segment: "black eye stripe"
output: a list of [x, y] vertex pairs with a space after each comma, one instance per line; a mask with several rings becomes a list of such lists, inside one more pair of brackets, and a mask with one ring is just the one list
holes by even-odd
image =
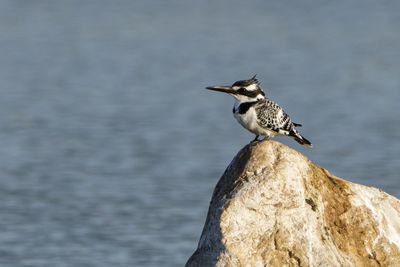
[[236, 92], [239, 94], [244, 95], [250, 97], [255, 97], [259, 94], [260, 94], [264, 95], [263, 91], [262, 91], [259, 89], [252, 91], [248, 91], [243, 88], [241, 88]]

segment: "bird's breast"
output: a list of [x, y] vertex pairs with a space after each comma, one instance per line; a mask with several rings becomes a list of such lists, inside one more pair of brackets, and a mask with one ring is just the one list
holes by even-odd
[[257, 122], [257, 117], [254, 107], [250, 107], [245, 113], [240, 113], [238, 108], [234, 108], [235, 112], [234, 111], [234, 116], [239, 123], [245, 128], [250, 131], [256, 134], [261, 134], [262, 129], [260, 127]]
[[257, 113], [254, 107], [255, 106], [250, 106], [244, 113], [242, 108], [242, 110], [241, 110], [243, 103], [242, 104], [238, 103], [240, 104], [235, 104], [233, 111], [234, 116], [239, 123], [245, 128], [249, 131], [257, 135], [262, 135], [275, 136], [276, 132], [272, 131], [269, 129], [263, 128], [258, 122]]

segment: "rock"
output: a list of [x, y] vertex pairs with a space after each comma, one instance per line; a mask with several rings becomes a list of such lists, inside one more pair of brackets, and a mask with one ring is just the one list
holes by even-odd
[[249, 144], [241, 150], [228, 167], [215, 188], [204, 228], [197, 249], [187, 262], [186, 266], [325, 266], [400, 266], [400, 201], [378, 189], [349, 182], [334, 176], [324, 169], [314, 164], [300, 153], [272, 140]]

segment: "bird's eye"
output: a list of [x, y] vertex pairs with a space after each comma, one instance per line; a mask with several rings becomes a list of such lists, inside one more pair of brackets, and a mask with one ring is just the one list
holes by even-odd
[[243, 87], [241, 87], [241, 89], [240, 87], [238, 91], [241, 92], [245, 92], [247, 90]]

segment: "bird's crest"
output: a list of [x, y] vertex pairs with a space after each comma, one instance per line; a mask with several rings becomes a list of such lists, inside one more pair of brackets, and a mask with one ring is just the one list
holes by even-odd
[[256, 77], [258, 75], [256, 74], [250, 79], [253, 83], [257, 83], [255, 84], [260, 85], [260, 83]]
[[241, 80], [236, 82], [231, 86], [235, 86], [246, 87], [250, 85], [255, 84], [260, 85], [260, 83], [256, 77], [257, 75], [256, 73], [251, 79], [245, 80]]

